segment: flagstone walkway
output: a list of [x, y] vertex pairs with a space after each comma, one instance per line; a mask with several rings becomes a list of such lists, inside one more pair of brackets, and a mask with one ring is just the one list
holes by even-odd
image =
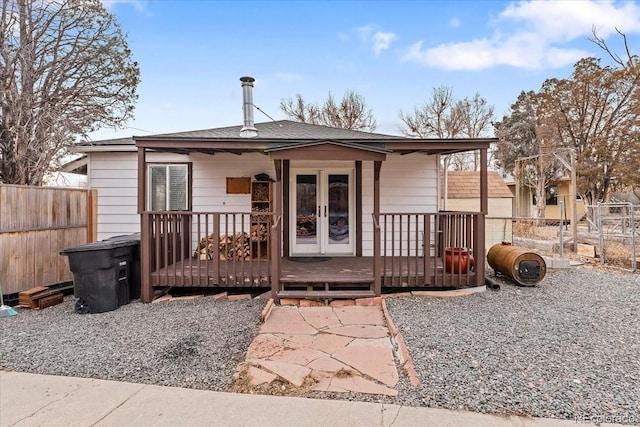
[[392, 341], [380, 306], [313, 307], [275, 306], [247, 351], [245, 366], [252, 386], [268, 385], [278, 378], [296, 387], [305, 387], [311, 390], [335, 392], [355, 392], [396, 396], [398, 391], [394, 389], [398, 381], [398, 373], [394, 359]]

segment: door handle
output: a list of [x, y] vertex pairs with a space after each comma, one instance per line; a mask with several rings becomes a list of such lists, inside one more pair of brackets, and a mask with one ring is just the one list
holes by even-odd
[[325, 204], [324, 209], [324, 217], [327, 217], [327, 207]]
[[323, 216], [321, 214], [321, 205], [318, 205], [318, 217], [319, 217]]

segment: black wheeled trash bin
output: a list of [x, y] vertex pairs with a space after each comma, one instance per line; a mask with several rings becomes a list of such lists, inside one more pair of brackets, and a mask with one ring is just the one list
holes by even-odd
[[141, 295], [141, 274], [140, 249], [141, 233], [132, 233], [134, 234], [116, 236], [104, 240], [107, 241], [121, 241], [130, 242], [133, 246], [129, 285], [129, 296], [130, 300], [139, 299]]
[[74, 294], [77, 299], [75, 307], [75, 311], [80, 314], [93, 313], [100, 313], [117, 309], [121, 305], [128, 304], [130, 300], [129, 291], [129, 283], [131, 275], [131, 261], [135, 242], [127, 241], [102, 241], [65, 249], [60, 254], [69, 257], [70, 268], [74, 277]]

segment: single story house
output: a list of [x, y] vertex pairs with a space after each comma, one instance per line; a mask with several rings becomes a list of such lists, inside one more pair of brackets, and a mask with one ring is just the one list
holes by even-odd
[[[74, 150], [87, 156], [88, 187], [98, 189], [98, 239], [141, 231], [142, 301], [151, 302], [155, 288], [170, 286], [203, 287], [271, 287], [274, 298], [350, 298], [380, 295], [382, 287], [471, 287], [484, 285], [484, 218], [488, 211], [487, 151], [492, 138], [444, 140], [411, 138], [341, 129], [284, 120], [261, 123], [253, 123], [253, 78], [242, 77], [244, 121], [239, 126], [81, 143]], [[480, 206], [477, 212], [439, 211], [439, 155], [479, 150], [482, 167], [479, 177]], [[448, 247], [464, 248], [464, 252], [476, 258], [475, 268], [461, 269], [445, 265], [445, 252]]]

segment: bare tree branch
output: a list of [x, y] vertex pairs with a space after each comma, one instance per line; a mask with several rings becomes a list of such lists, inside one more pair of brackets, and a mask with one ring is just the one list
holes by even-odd
[[54, 163], [62, 157], [75, 138], [104, 126], [119, 126], [132, 117], [139, 77], [138, 65], [133, 59], [124, 37], [113, 15], [109, 14], [99, 0], [51, 0], [36, 2], [29, 0], [4, 0], [0, 10], [0, 86], [3, 90], [0, 95], [0, 182], [39, 185]]
[[[484, 135], [490, 130], [493, 117], [493, 107], [488, 104], [486, 100], [477, 93], [472, 99], [466, 98], [461, 101], [455, 99], [451, 88], [443, 86], [432, 89], [431, 96], [419, 107], [415, 107], [412, 113], [399, 112], [400, 118], [405, 126], [403, 133], [410, 137], [446, 139], [460, 137], [476, 138]], [[477, 170], [479, 166], [479, 154], [473, 153], [461, 153], [449, 157], [445, 163], [457, 170]]]
[[[614, 62], [618, 64], [623, 67], [625, 64], [618, 54], [615, 53], [610, 50], [605, 41], [602, 37], [598, 36], [597, 31], [598, 31], [595, 25], [592, 28], [592, 36], [587, 39], [594, 43], [608, 54]], [[622, 35], [625, 39], [625, 47], [626, 45], [626, 36]], [[619, 32], [617, 28], [615, 30]]]
[[330, 92], [326, 101], [321, 107], [316, 104], [306, 102], [300, 94], [296, 94], [295, 99], [289, 98], [281, 100], [280, 107], [287, 117], [292, 120], [307, 123], [323, 125], [340, 128], [364, 131], [374, 131], [377, 125], [376, 121], [371, 110], [366, 105], [365, 98], [353, 91], [347, 91], [338, 105]]

